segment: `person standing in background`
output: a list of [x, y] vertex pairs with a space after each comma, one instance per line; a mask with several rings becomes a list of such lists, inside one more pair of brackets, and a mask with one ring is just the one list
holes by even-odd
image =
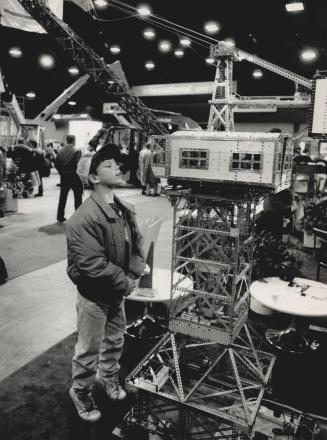
[[76, 172], [78, 163], [81, 157], [81, 150], [75, 148], [75, 144], [76, 140], [74, 135], [66, 135], [66, 144], [59, 150], [56, 158], [55, 165], [60, 175], [60, 194], [57, 213], [57, 220], [60, 224], [66, 221], [65, 214], [65, 210], [68, 194], [71, 188], [74, 193], [74, 197], [75, 211], [82, 203], [83, 185], [79, 177]]

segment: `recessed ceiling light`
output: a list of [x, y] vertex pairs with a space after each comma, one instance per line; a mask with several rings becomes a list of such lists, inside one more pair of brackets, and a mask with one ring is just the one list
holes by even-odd
[[204, 24], [204, 29], [207, 34], [212, 35], [216, 34], [219, 32], [220, 28], [220, 26], [218, 22], [214, 21], [209, 21]]
[[172, 47], [172, 43], [168, 40], [161, 40], [159, 43], [158, 48], [159, 46], [159, 51], [163, 53], [169, 53], [171, 51]]
[[302, 60], [306, 62], [310, 62], [315, 60], [316, 59], [318, 55], [317, 50], [311, 49], [306, 49], [302, 51], [301, 56]]
[[144, 29], [143, 33], [143, 37], [148, 40], [153, 40], [155, 38], [156, 34], [154, 29], [150, 28], [145, 28], [147, 29]]
[[285, 7], [287, 11], [288, 12], [297, 12], [302, 11], [304, 10], [304, 6], [303, 2], [290, 2], [286, 4], [285, 3]]
[[147, 61], [145, 64], [146, 71], [147, 70], [153, 70], [155, 67], [155, 63], [152, 61]]
[[70, 74], [74, 75], [78, 75], [79, 73], [79, 71], [78, 67], [74, 66], [71, 66], [68, 70]]
[[120, 47], [121, 46], [115, 45], [111, 46], [110, 47], [110, 51], [111, 53], [117, 55], [115, 54], [119, 54], [121, 50]]
[[258, 69], [257, 69], [253, 71], [252, 76], [257, 79], [261, 78], [263, 77], [263, 73], [262, 70]]
[[44, 54], [39, 57], [39, 62], [40, 66], [46, 69], [50, 69], [54, 67], [55, 63], [55, 60], [53, 56], [49, 54]]
[[94, 3], [96, 7], [100, 8], [104, 8], [108, 6], [108, 2], [105, 0], [94, 0]]
[[232, 38], [228, 38], [224, 40], [225, 44], [231, 47], [235, 47], [235, 42]]
[[151, 10], [149, 6], [145, 5], [140, 5], [137, 9], [138, 14], [142, 16], [147, 16], [151, 15]]
[[76, 106], [76, 102], [71, 100], [72, 101], [68, 101], [68, 105], [72, 106]]
[[115, 81], [113, 80], [108, 80], [108, 84], [110, 84], [110, 85], [115, 83]]
[[183, 50], [179, 48], [180, 49], [176, 49], [174, 52], [175, 56], [179, 58], [183, 57], [184, 56], [184, 52]]
[[214, 59], [209, 57], [210, 58], [206, 58], [206, 60], [205, 60], [207, 64], [211, 65], [215, 63], [215, 60]]
[[36, 95], [36, 93], [32, 91], [26, 93], [26, 97], [30, 99], [35, 99]]
[[12, 57], [17, 58], [23, 57], [22, 56], [23, 54], [21, 49], [18, 47], [13, 47], [9, 49], [9, 53]]
[[189, 38], [183, 37], [180, 40], [180, 44], [185, 47], [189, 47], [191, 44], [191, 40]]

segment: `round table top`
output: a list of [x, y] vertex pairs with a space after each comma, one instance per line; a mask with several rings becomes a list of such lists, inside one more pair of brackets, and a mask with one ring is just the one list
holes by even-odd
[[251, 296], [264, 306], [276, 311], [293, 315], [309, 317], [316, 317], [327, 316], [327, 285], [319, 282], [302, 278], [294, 278], [291, 286], [289, 282], [284, 281], [277, 277], [269, 277], [262, 280], [258, 280], [252, 283], [250, 289]]
[[[171, 271], [167, 269], [161, 269], [155, 268], [153, 275], [153, 288], [142, 288], [136, 287], [129, 296], [126, 297], [126, 299], [135, 301], [144, 302], [168, 302], [170, 299], [170, 294], [171, 284], [170, 286]], [[188, 289], [186, 288], [192, 289], [194, 283], [188, 278], [187, 278], [181, 282], [179, 286]], [[177, 282], [179, 278], [185, 277], [184, 275], [178, 272], [174, 272], [174, 282]]]

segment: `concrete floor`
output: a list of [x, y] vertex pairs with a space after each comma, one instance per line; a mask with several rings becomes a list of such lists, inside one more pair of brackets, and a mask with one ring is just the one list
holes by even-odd
[[[0, 381], [8, 376], [40, 354], [70, 334], [75, 330], [75, 305], [76, 289], [66, 275], [66, 244], [64, 227], [55, 223], [59, 189], [55, 184], [60, 180], [55, 172], [44, 181], [44, 197], [18, 200], [18, 213], [8, 216], [0, 228], [0, 254], [5, 260], [9, 276], [8, 282], [0, 286]], [[172, 208], [165, 197], [155, 198], [142, 196], [139, 189], [123, 188], [116, 191], [118, 195], [134, 205], [140, 219], [157, 214], [163, 219], [155, 250], [154, 267], [165, 269], [170, 268], [172, 212]], [[73, 213], [73, 197], [70, 193], [65, 214], [67, 218]]]

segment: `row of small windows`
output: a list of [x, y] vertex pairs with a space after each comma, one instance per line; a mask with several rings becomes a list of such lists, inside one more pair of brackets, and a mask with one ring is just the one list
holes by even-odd
[[[181, 149], [180, 151], [179, 164], [180, 168], [202, 169], [207, 170], [209, 167], [209, 150], [197, 149]], [[230, 167], [231, 171], [253, 171], [258, 172], [262, 170], [263, 155], [259, 153], [232, 153]], [[292, 168], [292, 155], [285, 155], [284, 160], [284, 171]], [[282, 154], [279, 154], [277, 159], [278, 163], [278, 170], [281, 170], [282, 164]]]

